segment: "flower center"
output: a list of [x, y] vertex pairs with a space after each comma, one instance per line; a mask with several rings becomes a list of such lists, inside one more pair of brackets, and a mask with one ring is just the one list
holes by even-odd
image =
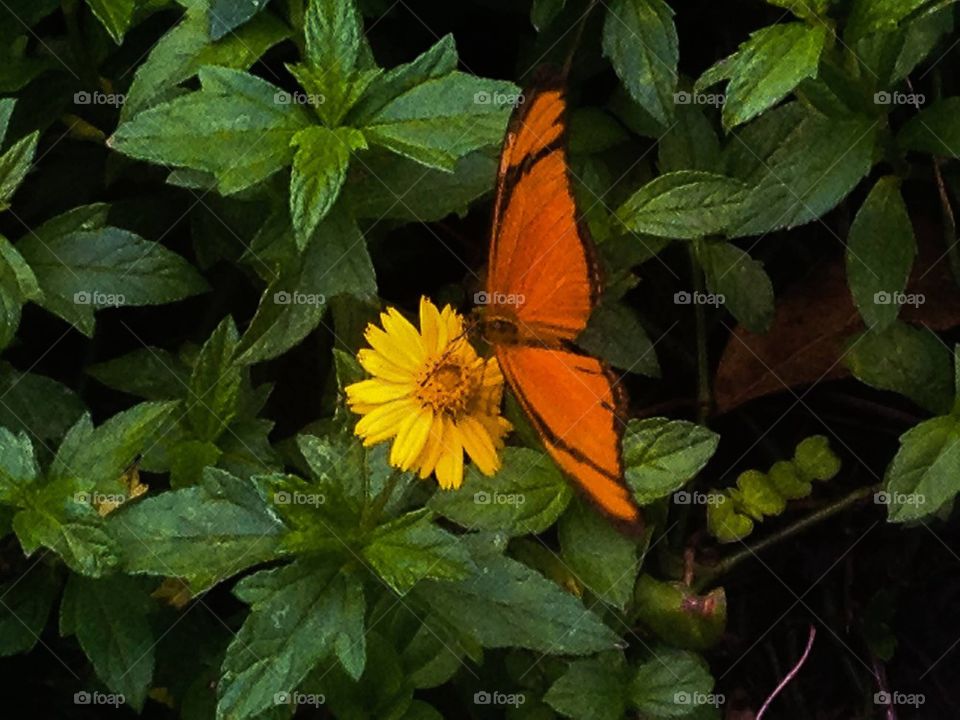
[[451, 358], [443, 358], [427, 365], [418, 378], [418, 389], [415, 396], [423, 405], [431, 407], [435, 413], [445, 412], [449, 414], [458, 415], [466, 411], [471, 398], [478, 386], [480, 378], [475, 368]]

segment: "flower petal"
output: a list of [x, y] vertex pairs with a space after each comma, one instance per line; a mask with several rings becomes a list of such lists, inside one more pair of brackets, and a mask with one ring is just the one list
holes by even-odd
[[416, 387], [414, 383], [400, 383], [388, 382], [378, 378], [356, 382], [344, 388], [348, 402], [352, 407], [360, 405], [376, 405], [404, 398], [412, 394]]
[[444, 429], [443, 448], [437, 463], [435, 471], [439, 485], [444, 489], [453, 489], [458, 488], [462, 485], [463, 473], [463, 449], [452, 424], [447, 424]]
[[364, 416], [359, 420], [355, 428], [355, 434], [364, 439], [364, 445], [369, 446], [390, 438], [396, 435], [400, 422], [408, 415], [417, 412], [418, 406], [413, 400], [404, 399], [380, 405]]
[[416, 373], [422, 364], [422, 352], [420, 346], [412, 349], [407, 346], [402, 338], [389, 334], [375, 325], [371, 324], [365, 328], [364, 337], [370, 346], [387, 360], [399, 368], [412, 374]]
[[500, 464], [496, 448], [486, 428], [474, 418], [467, 416], [460, 419], [456, 424], [459, 437], [464, 449], [481, 472], [488, 476], [492, 475], [499, 469]]
[[372, 349], [364, 348], [358, 352], [357, 358], [362, 367], [370, 374], [390, 382], [402, 383], [415, 381], [413, 374], [404, 370], [386, 359], [383, 355]]
[[418, 365], [423, 363], [426, 358], [426, 352], [420, 333], [396, 308], [390, 307], [380, 317], [383, 328], [403, 350], [406, 355], [413, 357]]
[[390, 458], [390, 464], [405, 471], [410, 469], [420, 454], [429, 436], [431, 426], [434, 420], [433, 412], [428, 408], [422, 408], [410, 415], [401, 423], [391, 449]]
[[439, 354], [441, 349], [441, 339], [444, 344], [446, 339], [442, 326], [440, 313], [437, 308], [426, 296], [421, 297], [419, 310], [420, 328], [423, 343], [428, 356], [434, 356]]
[[415, 464], [419, 469], [419, 477], [424, 480], [433, 473], [444, 446], [444, 441], [446, 422], [442, 415], [436, 417], [430, 428], [430, 432], [426, 442]]

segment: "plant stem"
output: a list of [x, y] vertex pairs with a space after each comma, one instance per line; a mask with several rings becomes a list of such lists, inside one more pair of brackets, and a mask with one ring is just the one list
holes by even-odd
[[362, 527], [366, 530], [372, 529], [378, 522], [386, 505], [391, 497], [401, 476], [401, 472], [395, 469], [387, 479], [383, 487], [370, 506], [368, 506], [362, 517], [361, 522]]
[[715, 565], [703, 568], [693, 587], [699, 592], [712, 584], [739, 564], [772, 546], [792, 537], [817, 524], [839, 513], [876, 492], [880, 486], [869, 486], [861, 488], [823, 507], [811, 514], [751, 545], [725, 558]]

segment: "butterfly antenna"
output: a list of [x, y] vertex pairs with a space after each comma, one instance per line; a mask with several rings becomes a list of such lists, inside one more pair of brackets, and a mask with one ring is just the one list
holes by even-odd
[[561, 76], [565, 85], [568, 78], [572, 65], [575, 54], [580, 44], [586, 24], [594, 8], [598, 4], [598, 0], [590, 0], [588, 7], [577, 23], [576, 31], [572, 45], [562, 68]]

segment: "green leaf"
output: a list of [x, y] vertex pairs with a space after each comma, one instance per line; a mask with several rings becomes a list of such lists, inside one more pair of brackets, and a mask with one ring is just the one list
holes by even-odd
[[960, 488], [960, 419], [951, 415], [931, 419], [921, 423], [900, 437], [900, 448], [887, 470], [885, 476], [885, 492], [878, 494], [878, 499], [888, 505], [888, 518], [890, 522], [905, 522], [917, 520], [935, 513], [955, 496]]
[[251, 605], [251, 612], [227, 651], [218, 688], [217, 718], [243, 720], [275, 706], [275, 694], [294, 691], [312, 668], [324, 659], [336, 656], [350, 675], [357, 679], [362, 673], [364, 662], [364, 616], [365, 606], [362, 587], [354, 575], [334, 566], [321, 566], [301, 560], [280, 568], [262, 571], [241, 581], [236, 587], [234, 594]]
[[624, 609], [631, 598], [634, 584], [639, 567], [637, 542], [621, 533], [603, 516], [586, 503], [579, 501], [572, 504], [561, 518], [558, 527], [558, 534], [564, 562], [583, 584], [605, 602], [619, 609]]
[[700, 650], [708, 649], [720, 641], [726, 628], [727, 614], [726, 597], [723, 588], [719, 588], [704, 596], [698, 596], [688, 586], [678, 582], [669, 583], [659, 581], [648, 575], [642, 575], [636, 584], [634, 611], [637, 619], [650, 629], [663, 641], [675, 647]]
[[206, 291], [207, 283], [187, 261], [157, 243], [146, 240], [133, 233], [112, 226], [96, 230], [78, 230], [51, 237], [32, 233], [18, 243], [17, 248], [32, 268], [43, 293], [40, 304], [91, 337], [94, 329], [94, 311], [102, 307], [149, 305], [171, 302]]
[[4, 398], [0, 406], [0, 425], [16, 432], [25, 432], [44, 445], [55, 444], [84, 412], [83, 403], [71, 389], [47, 377], [31, 373], [22, 373], [7, 364], [0, 364], [0, 397]]
[[469, 529], [497, 531], [515, 535], [522, 535], [542, 532], [554, 523], [566, 507], [572, 496], [570, 485], [545, 453], [523, 448], [506, 448], [503, 453], [501, 470], [492, 477], [485, 476], [472, 465], [468, 467], [464, 484], [456, 491], [438, 491], [427, 504], [430, 509]]
[[309, 61], [313, 66], [334, 75], [345, 76], [355, 69], [360, 58], [363, 35], [362, 20], [353, 0], [311, 0], [305, 19], [306, 54]]
[[673, 421], [663, 418], [649, 418], [629, 421], [623, 444], [623, 458], [626, 480], [631, 487], [638, 503], [645, 505], [668, 495], [682, 486], [699, 472], [715, 452], [719, 441], [719, 436], [703, 426], [684, 421]]
[[28, 435], [24, 431], [16, 435], [6, 428], [0, 427], [0, 501], [6, 504], [19, 506], [25, 491], [38, 480], [39, 470], [35, 457], [32, 444]]
[[919, 328], [900, 322], [895, 322], [882, 331], [868, 332], [852, 340], [845, 358], [845, 363], [859, 380], [875, 388], [896, 392], [906, 396], [921, 406], [937, 413], [947, 412], [952, 407], [954, 390], [953, 383], [952, 354], [933, 332], [925, 328]]
[[438, 617], [486, 647], [520, 647], [544, 653], [582, 655], [611, 649], [618, 644], [618, 637], [576, 599], [529, 567], [501, 555], [488, 536], [481, 535], [466, 539], [478, 569], [477, 574], [466, 580], [454, 582], [429, 581], [418, 584], [413, 593], [420, 602], [432, 608]]
[[[261, 0], [215, 0], [215, 7], [208, 9], [201, 4], [191, 6], [180, 23], [160, 38], [146, 59], [137, 69], [121, 110], [121, 120], [126, 121], [141, 111], [186, 92], [178, 84], [192, 77], [205, 65], [214, 65], [237, 69], [247, 69], [270, 48], [288, 37], [290, 30], [284, 23], [269, 13], [262, 13], [242, 27], [213, 42], [207, 28], [222, 22], [228, 22], [246, 12], [257, 10], [255, 3], [263, 4]], [[237, 8], [235, 13], [217, 14], [216, 6], [230, 2]]]
[[826, 13], [832, 0], [766, 0], [769, 4], [784, 8], [789, 10], [799, 17], [810, 20], [816, 20]]
[[417, 583], [424, 579], [441, 580], [461, 580], [469, 576], [475, 568], [468, 552], [462, 545], [459, 538], [441, 529], [432, 522], [430, 512], [423, 509], [402, 516], [377, 528], [361, 552], [362, 556], [391, 588], [400, 595], [404, 595]]
[[804, 109], [796, 102], [768, 112], [734, 136], [727, 146], [726, 163], [732, 175], [753, 186], [742, 209], [741, 222], [731, 229], [731, 237], [761, 235], [777, 229], [796, 227], [821, 217], [843, 200], [869, 171], [873, 164], [878, 121], [867, 118], [857, 118], [846, 121], [827, 118]]
[[602, 43], [604, 55], [609, 58], [616, 72], [634, 100], [663, 127], [669, 126], [674, 114], [674, 93], [676, 88], [679, 53], [679, 42], [673, 19], [673, 10], [662, 0], [616, 0], [608, 8], [604, 22]]
[[929, 106], [910, 119], [898, 135], [897, 140], [901, 147], [910, 150], [941, 156], [955, 158], [960, 157], [960, 125], [957, 121], [957, 114], [960, 110], [960, 97], [948, 97]]
[[535, 29], [540, 32], [554, 20], [565, 7], [566, 0], [534, 0], [531, 8], [530, 15], [531, 22]]
[[0, 210], [5, 210], [10, 206], [13, 195], [22, 182], [32, 165], [36, 150], [39, 132], [35, 131], [17, 142], [0, 157]]
[[577, 344], [589, 353], [604, 360], [615, 367], [650, 377], [659, 378], [661, 374], [659, 364], [654, 346], [634, 310], [624, 303], [615, 301], [602, 302], [590, 316], [587, 326], [577, 338]]
[[698, 171], [680, 171], [659, 176], [631, 196], [616, 212], [620, 221], [633, 232], [668, 238], [693, 239], [720, 233], [739, 222], [749, 188], [740, 181], [720, 175]]
[[108, 528], [123, 549], [123, 566], [126, 572], [186, 578], [195, 594], [252, 565], [274, 559], [284, 526], [249, 481], [240, 480], [222, 471], [209, 468], [205, 471], [201, 485], [159, 494], [122, 507], [109, 515]]
[[136, 8], [137, 0], [87, 0], [87, 4], [117, 45], [121, 44], [125, 34], [131, 25]]
[[97, 674], [111, 692], [122, 694], [126, 703], [139, 712], [142, 708], [153, 678], [156, 643], [148, 616], [152, 603], [143, 583], [136, 579], [120, 574], [96, 580], [72, 575], [67, 585], [63, 602], [71, 610], [69, 628], [76, 636], [84, 652], [91, 661]]
[[455, 71], [440, 77], [432, 77], [404, 91], [364, 120], [361, 130], [369, 142], [383, 147], [426, 166], [452, 172], [459, 159], [478, 149], [498, 145], [504, 133], [511, 105], [507, 100], [519, 97], [519, 89], [511, 83], [490, 80]]
[[659, 164], [661, 172], [670, 173], [686, 170], [696, 170], [715, 173], [720, 167], [720, 143], [713, 126], [700, 107], [690, 104], [681, 104], [676, 107], [675, 122], [659, 141]]
[[199, 439], [213, 442], [221, 435], [236, 415], [241, 385], [243, 379], [242, 368], [233, 360], [238, 344], [238, 334], [232, 317], [228, 316], [211, 335], [202, 348], [194, 365], [189, 381], [187, 403], [187, 420]]
[[853, 0], [845, 31], [845, 38], [848, 43], [854, 43], [865, 36], [873, 33], [893, 31], [902, 20], [931, 0]]
[[[278, 356], [297, 344], [320, 324], [328, 301], [338, 295], [350, 295], [361, 298], [374, 296], [377, 290], [373, 267], [364, 238], [355, 222], [343, 212], [332, 212], [317, 228], [314, 238], [305, 251], [296, 271], [286, 271], [265, 289], [257, 312], [240, 341], [237, 358], [240, 363], [251, 364]], [[288, 225], [284, 232], [291, 232]]]
[[208, 66], [200, 69], [201, 90], [149, 109], [122, 123], [107, 143], [114, 149], [136, 159], [205, 171], [215, 176], [220, 193], [231, 194], [252, 187], [291, 163], [294, 155], [291, 142], [295, 134], [310, 124], [307, 115], [298, 105], [284, 102], [285, 93], [277, 87], [250, 74], [230, 69]]
[[628, 716], [627, 703], [627, 691], [630, 675], [622, 654], [610, 652], [593, 658], [577, 660], [570, 663], [565, 673], [554, 682], [544, 696], [544, 701], [561, 715], [579, 720], [620, 720]]
[[900, 191], [900, 180], [895, 177], [889, 176], [878, 180], [850, 228], [846, 257], [847, 280], [856, 305], [867, 326], [881, 331], [895, 321], [900, 309], [899, 298], [904, 293], [917, 250], [912, 224]]
[[32, 563], [23, 574], [7, 582], [0, 583], [0, 656], [8, 656], [28, 652], [33, 649], [45, 627], [54, 601], [59, 593], [61, 584], [56, 568], [46, 563]]
[[695, 653], [660, 646], [653, 648], [653, 658], [639, 665], [632, 680], [629, 693], [632, 704], [642, 713], [657, 718], [682, 718], [691, 714], [702, 701], [714, 697], [710, 695], [714, 682], [703, 661]]
[[150, 400], [165, 400], [183, 398], [187, 389], [191, 370], [180, 358], [161, 348], [145, 347], [123, 356], [88, 367], [86, 372], [100, 382], [113, 389]]
[[59, 483], [50, 487], [41, 488], [37, 496], [29, 500], [29, 507], [17, 513], [13, 519], [13, 527], [26, 555], [31, 555], [41, 547], [46, 547], [56, 552], [70, 569], [77, 573], [91, 577], [99, 577], [113, 570], [118, 563], [118, 548], [105, 530], [103, 520], [89, 503], [81, 503], [63, 496], [63, 484]]
[[724, 77], [730, 77], [723, 111], [723, 125], [728, 130], [745, 123], [772, 107], [793, 91], [804, 79], [816, 76], [822, 51], [827, 37], [827, 27], [824, 23], [811, 24], [793, 22], [769, 26], [753, 33], [734, 56], [723, 61], [722, 71], [709, 70], [697, 84], [697, 90]]
[[298, 148], [293, 161], [290, 195], [291, 213], [298, 246], [303, 249], [312, 237], [318, 225], [330, 211], [338, 197], [346, 177], [347, 169], [352, 151], [366, 146], [362, 134], [348, 128], [332, 130], [319, 126], [313, 126], [296, 133], [291, 142]]
[[699, 245], [699, 257], [706, 277], [707, 287], [711, 293], [723, 297], [723, 304], [740, 323], [753, 333], [765, 333], [772, 323], [775, 309], [773, 285], [761, 262], [753, 259], [748, 253], [729, 243], [717, 242], [707, 242]]
[[[58, 451], [55, 461], [49, 470], [50, 479], [82, 479], [84, 489], [96, 489], [105, 493], [117, 493], [125, 490], [121, 481], [124, 472], [144, 450], [149, 439], [153, 437], [166, 419], [179, 405], [175, 402], [147, 402], [135, 406], [112, 417], [90, 433], [84, 432], [83, 443], [64, 442]], [[89, 429], [89, 418], [79, 422]]]
[[232, 33], [239, 27], [248, 21], [258, 13], [268, 4], [269, 0], [211, 0], [210, 4], [209, 33], [212, 40], [219, 40], [225, 36]]

